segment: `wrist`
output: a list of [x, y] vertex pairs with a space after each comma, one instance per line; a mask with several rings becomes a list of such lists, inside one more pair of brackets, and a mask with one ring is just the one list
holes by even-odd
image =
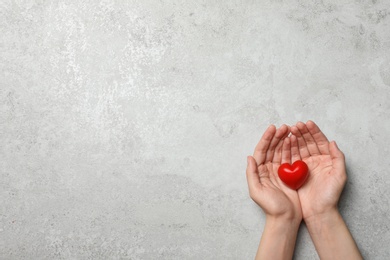
[[304, 218], [304, 221], [309, 230], [309, 231], [314, 232], [320, 231], [324, 228], [330, 228], [341, 220], [342, 220], [342, 218], [337, 208], [335, 207], [322, 212], [311, 214], [309, 216]]
[[300, 216], [282, 215], [278, 216], [266, 215], [266, 225], [276, 228], [284, 228], [285, 230], [286, 226], [287, 226], [298, 229], [302, 220], [302, 217]]
[[359, 250], [342, 217], [337, 208], [332, 208], [331, 210], [325, 211], [319, 214], [311, 215], [309, 218], [305, 219], [305, 222], [316, 249], [321, 260], [322, 259], [362, 259]]
[[287, 218], [280, 216], [274, 216], [266, 215], [266, 221], [262, 236], [256, 257], [256, 259], [292, 259], [299, 227], [299, 222], [297, 225], [296, 219]]
[[338, 210], [337, 206], [332, 206], [334, 207], [329, 207], [325, 209], [321, 210], [305, 210], [303, 215], [303, 219], [305, 222], [305, 223], [317, 220], [317, 219], [328, 218], [329, 216], [336, 215], [334, 214], [338, 212]]

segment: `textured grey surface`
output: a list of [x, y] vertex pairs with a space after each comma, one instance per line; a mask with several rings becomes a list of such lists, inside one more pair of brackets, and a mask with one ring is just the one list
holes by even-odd
[[[172, 0], [136, 1], [21, 1], [1, 0], [0, 8], [0, 259], [253, 259], [264, 223], [264, 213], [249, 199], [245, 177], [246, 159], [269, 123], [279, 124], [314, 119], [330, 138], [337, 140], [347, 157], [349, 180], [340, 203], [341, 211], [366, 259], [390, 259], [389, 189], [390, 105], [390, 2], [386, 0], [360, 1], [176, 1]], [[318, 259], [306, 228], [301, 226], [295, 259]]]

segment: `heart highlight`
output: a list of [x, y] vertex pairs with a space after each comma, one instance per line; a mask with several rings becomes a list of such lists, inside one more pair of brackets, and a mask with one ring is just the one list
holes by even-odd
[[309, 175], [308, 167], [306, 163], [300, 160], [296, 160], [291, 166], [289, 163], [285, 163], [279, 166], [278, 173], [279, 177], [286, 185], [292, 189], [296, 190], [300, 188], [305, 182], [307, 179]]

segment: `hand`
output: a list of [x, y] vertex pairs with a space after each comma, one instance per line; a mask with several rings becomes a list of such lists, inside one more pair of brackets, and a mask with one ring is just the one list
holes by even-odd
[[302, 209], [303, 217], [320, 259], [363, 259], [356, 244], [343, 219], [337, 208], [338, 201], [347, 179], [345, 167], [345, 161], [343, 153], [340, 151], [335, 142], [329, 142], [326, 137], [314, 122], [309, 121], [305, 124], [300, 122], [295, 126], [291, 127], [292, 134], [290, 138], [291, 144], [291, 155], [293, 161], [301, 159], [308, 165], [310, 175], [307, 181], [298, 191], [299, 198]]
[[304, 161], [308, 166], [310, 174], [307, 181], [298, 191], [300, 201], [304, 220], [314, 216], [319, 215], [331, 210], [337, 210], [337, 204], [342, 191], [347, 179], [345, 168], [345, 161], [343, 153], [339, 150], [335, 142], [330, 142], [314, 122], [309, 121], [305, 124], [299, 121], [295, 126], [290, 127], [292, 134], [290, 138], [291, 142], [291, 150], [292, 160], [295, 161], [300, 159]]
[[282, 183], [277, 174], [277, 171], [281, 163], [290, 162], [291, 158], [291, 148], [289, 138], [285, 138], [290, 134], [289, 126], [283, 125], [277, 130], [272, 124], [265, 132], [255, 149], [254, 156], [248, 156], [248, 164], [246, 173], [251, 198], [263, 209], [266, 215], [266, 222], [256, 256], [256, 259], [292, 259], [298, 230], [302, 218], [302, 214], [298, 195], [296, 191], [290, 189]]
[[272, 124], [265, 132], [256, 147], [254, 152], [254, 156], [248, 156], [247, 179], [251, 198], [263, 209], [268, 218], [285, 218], [290, 220], [294, 220], [299, 224], [302, 219], [302, 215], [301, 208], [297, 192], [290, 189], [282, 183], [277, 174], [277, 170], [281, 164], [286, 162], [291, 163], [290, 143], [289, 138], [285, 138], [290, 134], [289, 126], [283, 125], [277, 130]]

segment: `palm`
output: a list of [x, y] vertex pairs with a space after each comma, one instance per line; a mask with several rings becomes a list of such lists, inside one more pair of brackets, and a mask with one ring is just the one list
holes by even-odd
[[281, 163], [291, 161], [290, 150], [290, 143], [287, 137], [290, 132], [288, 127], [284, 125], [278, 130], [273, 126], [269, 127], [266, 131], [256, 147], [254, 156], [248, 158], [247, 176], [250, 193], [253, 200], [264, 210], [267, 215], [278, 216], [284, 215], [296, 219], [302, 219], [302, 214], [298, 194], [297, 192], [286, 187], [281, 181], [277, 175], [277, 171]]
[[334, 182], [337, 181], [334, 177], [331, 157], [328, 155], [320, 155], [316, 156], [312, 156], [303, 160], [308, 166], [310, 173], [309, 179], [308, 179], [306, 184], [300, 189], [298, 191], [299, 196], [301, 203], [304, 218], [312, 209], [317, 211], [329, 205], [332, 205], [337, 202], [338, 197], [334, 196], [334, 187], [337, 186]]
[[293, 160], [302, 159], [308, 166], [310, 174], [307, 181], [298, 191], [298, 193], [302, 209], [303, 217], [306, 218], [313, 214], [319, 213], [336, 206], [346, 180], [344, 159], [342, 154], [334, 144], [329, 143], [325, 136], [313, 122], [308, 122], [308, 127], [302, 123], [297, 124], [297, 127], [292, 127], [292, 132], [295, 136], [291, 136], [291, 147]]
[[260, 206], [263, 206], [266, 213], [273, 215], [281, 215], [285, 214], [289, 212], [295, 212], [298, 216], [300, 212], [300, 204], [298, 194], [296, 191], [291, 190], [287, 188], [278, 181], [277, 171], [281, 163], [267, 163], [258, 167], [260, 177], [263, 188], [262, 196]]

